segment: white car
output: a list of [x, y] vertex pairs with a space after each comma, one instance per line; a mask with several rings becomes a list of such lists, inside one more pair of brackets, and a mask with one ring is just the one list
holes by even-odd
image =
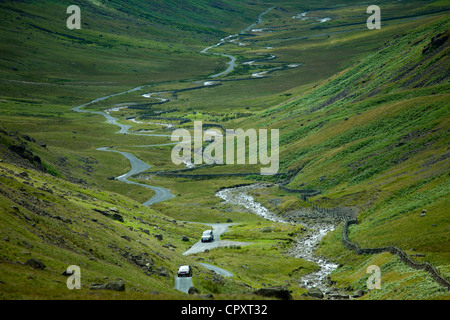
[[204, 231], [202, 236], [201, 238], [201, 242], [210, 242], [214, 241], [214, 239], [213, 230], [206, 230], [208, 231]]
[[188, 265], [182, 265], [184, 266], [180, 266], [178, 272], [178, 277], [192, 277], [192, 268]]

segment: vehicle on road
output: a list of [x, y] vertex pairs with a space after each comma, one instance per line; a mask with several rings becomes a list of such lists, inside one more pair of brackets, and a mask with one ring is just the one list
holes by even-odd
[[214, 239], [213, 230], [208, 230], [204, 231], [201, 238], [201, 242], [210, 242], [214, 241]]
[[178, 273], [178, 277], [192, 277], [192, 268], [188, 265], [182, 265], [184, 266], [180, 266], [177, 275]]

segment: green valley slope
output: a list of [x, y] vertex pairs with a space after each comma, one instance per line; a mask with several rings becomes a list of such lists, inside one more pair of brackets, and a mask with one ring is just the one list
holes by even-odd
[[[0, 53], [0, 160], [1, 258], [0, 299], [179, 299], [187, 297], [173, 289], [173, 277], [179, 264], [191, 263], [199, 276], [194, 284], [202, 293], [221, 292], [227, 297], [250, 298], [250, 286], [261, 287], [266, 283], [295, 284], [296, 299], [307, 290], [297, 285], [298, 278], [315, 267], [280, 253], [305, 231], [301, 226], [278, 226], [224, 204], [214, 195], [218, 188], [264, 180], [257, 176], [206, 180], [159, 177], [139, 181], [168, 187], [176, 196], [173, 200], [147, 208], [141, 205], [152, 193], [113, 179], [127, 171], [130, 163], [118, 154], [96, 151], [100, 147], [112, 146], [134, 154], [158, 170], [175, 168], [170, 161], [170, 147], [138, 148], [134, 146], [167, 143], [167, 138], [116, 134], [117, 128], [105, 122], [103, 116], [73, 113], [72, 108], [97, 98], [147, 84], [160, 91], [193, 86], [190, 79], [204, 80], [225, 68], [223, 57], [201, 54], [200, 50], [252, 23], [259, 14], [275, 3], [266, 2], [186, 0], [183, 7], [175, 1], [82, 1], [82, 30], [72, 31], [65, 28], [66, 9], [70, 1], [47, 1], [33, 2], [4, 1], [0, 5], [2, 19]], [[315, 204], [328, 208], [345, 207], [358, 211], [358, 224], [350, 226], [349, 237], [363, 247], [399, 246], [418, 261], [432, 262], [445, 277], [450, 278], [448, 195], [449, 98], [449, 31], [448, 5], [443, 1], [386, 4], [383, 30], [365, 30], [364, 6], [356, 0], [343, 7], [335, 1], [316, 0], [303, 5], [295, 1], [280, 1], [266, 19], [267, 34], [250, 34], [242, 38], [247, 44], [227, 43], [213, 51], [236, 54], [239, 63], [262, 60], [261, 65], [241, 65], [226, 79], [218, 87], [184, 92], [160, 108], [141, 111], [149, 114], [165, 112], [171, 116], [215, 122], [228, 128], [253, 128], [280, 129], [280, 170], [291, 180], [266, 179], [274, 183], [286, 182], [290, 189], [321, 190], [321, 194], [305, 201], [276, 187], [255, 192], [255, 198], [281, 215]], [[383, 277], [383, 290], [369, 292], [363, 299], [447, 299], [449, 294], [425, 273], [407, 268], [394, 256], [387, 254], [358, 256], [341, 245], [341, 225], [323, 240], [318, 252], [341, 265], [330, 277], [336, 286], [351, 291], [365, 288], [367, 266], [380, 265]], [[222, 262], [227, 267], [242, 271], [239, 279], [219, 283], [192, 258], [181, 255], [203, 230], [202, 226], [181, 223], [173, 218], [184, 221], [225, 222], [229, 218], [242, 224], [229, 233], [230, 239], [258, 241], [250, 248], [225, 248], [196, 258]], [[81, 266], [83, 290], [91, 283], [125, 279], [127, 291], [120, 295], [106, 291], [68, 291], [62, 272], [72, 263]], [[147, 101], [142, 90], [89, 106], [93, 110], [104, 110], [123, 103]], [[316, 24], [291, 18], [306, 9], [333, 18], [329, 23]], [[258, 167], [219, 166], [199, 168], [191, 173], [259, 171]], [[304, 64], [298, 68], [273, 71], [268, 78], [245, 80], [253, 73], [293, 63]], [[131, 109], [116, 113], [123, 123], [132, 124], [127, 118], [140, 115]], [[32, 257], [46, 264], [45, 270], [35, 270], [24, 264]], [[153, 125], [133, 123], [133, 129], [166, 131]], [[181, 241], [184, 234], [191, 240]]]
[[[260, 120], [253, 119], [263, 127], [279, 128], [281, 132], [280, 151], [281, 171], [295, 173], [287, 187], [294, 189], [321, 190], [321, 194], [309, 200], [325, 208], [350, 207], [359, 211], [358, 224], [350, 228], [350, 238], [361, 246], [369, 248], [395, 245], [405, 250], [419, 261], [427, 261], [435, 265], [448, 280], [450, 275], [448, 195], [450, 109], [448, 102], [450, 97], [449, 22], [448, 16], [431, 20], [423, 26], [397, 36], [375, 52], [364, 57], [354, 65], [319, 85], [316, 89], [301, 94], [289, 102], [263, 112]], [[324, 240], [320, 253], [346, 266], [333, 273], [332, 279], [337, 280], [340, 285], [365, 288], [365, 268], [371, 264], [378, 264], [386, 278], [384, 290], [372, 292], [371, 298], [423, 298], [446, 292], [442, 287], [430, 285], [425, 274], [406, 269], [389, 254], [370, 256], [356, 256], [340, 244], [341, 227]], [[294, 196], [284, 193], [284, 211], [294, 210], [303, 204]]]

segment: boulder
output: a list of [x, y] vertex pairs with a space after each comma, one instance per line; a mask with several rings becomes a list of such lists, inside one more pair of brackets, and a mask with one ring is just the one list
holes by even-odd
[[39, 260], [34, 258], [31, 258], [25, 262], [25, 265], [30, 266], [35, 269], [40, 270], [42, 270], [47, 267], [46, 266], [44, 263]]
[[163, 239], [163, 235], [161, 234], [155, 234], [154, 237], [159, 240], [162, 241]]
[[123, 281], [113, 281], [106, 284], [106, 288], [107, 290], [120, 291], [125, 291], [125, 285]]
[[162, 267], [158, 270], [158, 274], [161, 276], [166, 277], [170, 277], [168, 271], [163, 267]]
[[199, 292], [199, 290], [197, 288], [193, 287], [191, 287], [190, 289], [189, 287], [188, 294], [198, 294]]
[[131, 238], [130, 237], [126, 235], [123, 235], [120, 237], [128, 241], [131, 241]]
[[346, 300], [350, 298], [349, 295], [344, 294], [340, 293], [335, 293], [337, 294], [332, 294], [327, 297], [331, 300]]
[[125, 286], [124, 282], [120, 280], [121, 281], [113, 281], [105, 284], [93, 283], [90, 284], [90, 289], [93, 290], [104, 290], [121, 291], [125, 291]]
[[358, 298], [363, 296], [364, 295], [364, 291], [361, 289], [356, 290], [353, 294], [353, 298]]
[[115, 213], [111, 215], [111, 217], [112, 219], [120, 222], [124, 222], [123, 216], [119, 214]]
[[181, 242], [182, 241], [186, 242], [190, 240], [189, 239], [187, 236], [183, 235], [181, 238]]
[[309, 296], [321, 299], [323, 299], [324, 296], [322, 292], [319, 288], [313, 287], [308, 290], [308, 294]]

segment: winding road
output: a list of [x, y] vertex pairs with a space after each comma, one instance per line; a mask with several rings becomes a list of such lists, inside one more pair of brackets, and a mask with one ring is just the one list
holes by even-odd
[[107, 148], [99, 148], [96, 150], [102, 151], [106, 151], [119, 153], [123, 155], [130, 163], [132, 167], [130, 171], [116, 178], [118, 180], [125, 183], [137, 185], [147, 188], [151, 189], [156, 193], [153, 197], [147, 201], [142, 204], [147, 206], [173, 198], [174, 196], [169, 189], [143, 184], [128, 180], [128, 178], [136, 174], [138, 174], [152, 167], [151, 166], [129, 153], [114, 150], [110, 150]]
[[[100, 151], [115, 152], [123, 155], [130, 162], [131, 170], [123, 175], [115, 178], [125, 183], [137, 185], [153, 190], [155, 194], [152, 198], [145, 202], [144, 205], [149, 206], [153, 204], [168, 200], [174, 197], [170, 190], [165, 188], [138, 183], [127, 179], [132, 176], [140, 173], [152, 167], [151, 166], [129, 153], [110, 149], [110, 148], [103, 147], [96, 149]], [[144, 133], [129, 133], [129, 129], [133, 126], [119, 123], [117, 118], [111, 116], [109, 112], [84, 110], [83, 108], [89, 105], [117, 96], [141, 90], [150, 85], [144, 85], [122, 92], [99, 98], [82, 105], [72, 108], [73, 111], [81, 113], [88, 113], [102, 115], [106, 118], [107, 123], [118, 126], [121, 129], [116, 133], [123, 134], [128, 134], [158, 137], [171, 137], [171, 135]], [[229, 73], [235, 69], [236, 65], [236, 57], [231, 55], [216, 53], [212, 53], [212, 54], [226, 57], [230, 59], [228, 68], [224, 71], [210, 76], [212, 79]], [[247, 28], [241, 31], [241, 35], [250, 30], [255, 26], [263, 22], [263, 17], [276, 7], [271, 7], [258, 16], [258, 20]], [[237, 36], [240, 34], [234, 34], [222, 39], [216, 44], [202, 50], [201, 53], [210, 54], [208, 51], [212, 48], [220, 46], [228, 40]], [[143, 94], [143, 96], [150, 98], [155, 94], [160, 93], [160, 92]], [[137, 147], [151, 147], [163, 145], [171, 145], [172, 143], [167, 144], [139, 146]], [[207, 87], [211, 85], [206, 82], [204, 86]], [[165, 101], [166, 103], [167, 99], [157, 98]]]
[[226, 232], [229, 226], [233, 225], [233, 223], [211, 224], [206, 223], [202, 223], [202, 225], [207, 225], [213, 228], [214, 236], [214, 241], [210, 242], [203, 242], [199, 241], [193, 245], [190, 249], [183, 253], [183, 255], [188, 255], [203, 252], [208, 249], [208, 250], [220, 247], [223, 247], [235, 245], [241, 246], [250, 244], [251, 243], [244, 242], [232, 241], [220, 240], [220, 235]]
[[[231, 55], [218, 53], [209, 53], [216, 55], [225, 57], [231, 59], [228, 63], [228, 68], [224, 71], [217, 74], [211, 75], [210, 78], [216, 78], [227, 74], [233, 71], [236, 67], [236, 62], [237, 58]], [[268, 9], [262, 13], [258, 16], [258, 20], [247, 28], [241, 31], [241, 35], [249, 31], [257, 25], [263, 22], [263, 17], [268, 13], [276, 7], [273, 7]], [[234, 34], [220, 40], [220, 42], [216, 44], [206, 48], [201, 51], [201, 53], [206, 54], [211, 49], [220, 46], [230, 40], [239, 36], [239, 34]]]
[[[132, 169], [115, 179], [128, 184], [137, 185], [154, 191], [155, 193], [150, 199], [142, 204], [147, 206], [168, 200], [174, 197], [170, 190], [165, 188], [139, 183], [129, 180], [129, 178], [151, 168], [151, 166], [139, 159], [131, 153], [114, 150], [109, 147], [104, 147], [96, 149], [100, 151], [119, 153], [129, 161]], [[236, 189], [225, 189], [216, 194], [219, 197], [230, 203], [241, 204], [250, 211], [259, 215], [266, 219], [281, 222], [275, 215], [271, 213], [257, 202], [243, 190], [239, 196], [236, 196]], [[109, 112], [84, 110], [83, 108], [87, 106], [113, 97], [140, 90], [150, 86], [140, 86], [124, 92], [114, 94], [99, 98], [85, 104], [72, 108], [75, 112], [96, 114], [104, 116], [109, 124], [115, 125], [119, 127], [118, 134], [128, 134], [158, 137], [171, 137], [171, 135], [156, 134], [148, 133], [129, 133], [129, 129], [133, 126], [119, 123], [117, 118], [110, 115]], [[213, 242], [203, 243], [199, 241], [186, 251], [182, 255], [189, 255], [220, 247], [235, 245], [247, 245], [250, 243], [220, 240], [220, 235], [227, 231], [228, 227], [233, 224], [211, 224], [201, 223], [213, 228], [215, 235], [215, 239]], [[230, 40], [239, 36], [239, 34], [235, 34], [222, 39], [216, 44], [202, 50], [201, 53], [218, 55], [226, 57], [230, 59], [227, 69], [222, 72], [210, 76], [210, 78], [216, 78], [227, 74], [233, 71], [236, 67], [236, 57], [228, 54], [213, 53], [207, 52], [211, 49], [219, 46]], [[180, 291], [187, 293], [193, 284], [191, 277], [185, 277], [181, 278], [175, 277], [175, 288]], [[219, 274], [226, 277], [232, 277], [232, 273], [219, 267], [204, 263], [201, 263], [202, 266]], [[247, 28], [241, 31], [241, 35], [251, 30], [258, 24], [263, 22], [263, 16], [270, 12], [274, 7], [268, 9], [261, 14], [256, 22]], [[326, 262], [320, 261], [322, 264], [322, 270], [326, 269], [328, 271], [332, 269]], [[151, 147], [165, 145], [171, 145], [177, 143], [166, 143], [136, 147]], [[142, 95], [150, 98], [158, 92]], [[204, 85], [206, 87], [210, 85], [207, 81]], [[259, 77], [263, 75], [254, 76]]]
[[[168, 200], [174, 197], [170, 190], [165, 188], [139, 183], [129, 180], [129, 178], [151, 168], [151, 166], [130, 153], [111, 149], [106, 147], [96, 149], [100, 151], [119, 153], [129, 161], [131, 166], [131, 170], [115, 179], [128, 184], [138, 185], [152, 190], [156, 193], [150, 199], [142, 204], [147, 206]], [[111, 116], [109, 112], [84, 110], [83, 108], [87, 106], [113, 97], [140, 90], [149, 86], [140, 86], [130, 90], [102, 97], [73, 108], [73, 111], [81, 113], [90, 113], [104, 116], [108, 123], [119, 127], [118, 134], [127, 134], [163, 137], [171, 137], [171, 135], [166, 135], [146, 133], [129, 133], [129, 129], [133, 126], [119, 123], [117, 118]], [[208, 249], [232, 245], [245, 245], [249, 243], [220, 240], [220, 235], [225, 232], [231, 224], [206, 224], [213, 228], [215, 235], [215, 239], [213, 242], [203, 243], [199, 241], [183, 254], [186, 255], [202, 252]], [[180, 278], [175, 277], [175, 288], [180, 291], [187, 293], [192, 286], [192, 277], [186, 277]], [[231, 55], [215, 53], [212, 54], [226, 57], [230, 59], [226, 70], [217, 74], [211, 75], [210, 78], [216, 78], [227, 74], [233, 71], [236, 67], [236, 57]], [[204, 267], [226, 277], [232, 277], [232, 273], [219, 267], [204, 263], [200, 263]], [[220, 46], [228, 40], [238, 36], [238, 33], [222, 39], [215, 45], [203, 49], [201, 53], [208, 54], [210, 49]], [[258, 21], [240, 33], [244, 33], [263, 21], [262, 17], [273, 9], [272, 7], [264, 12], [258, 17]], [[149, 93], [142, 96], [150, 98], [157, 93]], [[147, 145], [141, 147], [160, 146], [158, 145]], [[206, 81], [205, 87], [210, 86]], [[170, 145], [166, 143], [160, 145]]]

